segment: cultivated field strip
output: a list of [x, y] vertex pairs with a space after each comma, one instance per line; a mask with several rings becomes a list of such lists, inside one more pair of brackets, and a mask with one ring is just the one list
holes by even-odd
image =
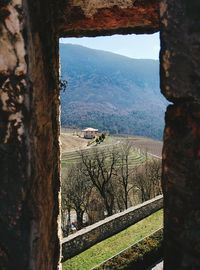
[[[81, 160], [80, 153], [79, 151], [74, 151], [70, 152], [66, 152], [62, 154], [62, 165], [64, 166], [72, 164], [80, 161]], [[141, 164], [145, 162], [145, 155], [138, 149], [133, 149], [130, 154], [129, 157], [129, 165], [132, 166], [136, 166]], [[105, 145], [106, 146], [101, 146], [101, 151], [103, 150], [105, 156], [109, 163], [109, 159], [111, 158], [111, 152], [113, 149], [113, 147], [111, 146], [109, 147]], [[84, 155], [88, 156], [89, 157], [93, 155], [95, 150], [97, 149], [98, 151], [98, 148], [94, 148], [92, 146], [92, 148], [81, 150], [84, 151]], [[116, 144], [118, 145], [115, 145], [115, 149], [116, 153], [118, 150], [120, 153], [120, 144]], [[120, 163], [120, 157], [119, 159], [119, 165]]]
[[157, 156], [161, 158], [162, 154], [162, 151], [163, 143], [160, 141], [153, 140], [149, 138], [139, 137], [130, 137], [126, 138], [120, 138], [122, 142], [124, 139], [128, 139], [131, 142], [134, 147], [140, 149], [149, 153], [153, 155]]
[[[128, 140], [132, 145], [133, 149], [129, 157], [129, 166], [133, 167], [141, 164], [145, 162], [145, 156], [144, 152], [148, 152], [148, 158], [161, 158], [162, 148], [162, 142], [143, 137], [135, 136], [129, 136], [124, 135], [120, 136], [108, 136], [103, 144], [95, 146], [89, 147], [81, 147], [84, 154], [89, 157], [93, 155], [96, 150], [103, 150], [105, 154], [107, 160], [109, 163], [109, 158], [113, 149], [120, 152], [121, 150], [121, 146], [124, 142]], [[71, 164], [79, 162], [81, 160], [80, 155], [80, 150], [76, 150], [79, 144], [77, 146], [74, 150], [70, 151], [63, 151], [62, 156], [62, 168], [66, 167]], [[70, 138], [70, 134], [66, 135], [66, 136], [62, 138], [65, 144], [66, 139], [65, 137]], [[72, 134], [71, 137], [75, 137]]]

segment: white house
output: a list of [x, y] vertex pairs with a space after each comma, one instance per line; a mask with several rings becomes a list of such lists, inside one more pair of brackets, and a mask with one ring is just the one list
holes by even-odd
[[92, 139], [95, 138], [96, 134], [98, 133], [98, 129], [91, 128], [87, 128], [83, 130], [84, 136], [84, 138], [88, 139]]

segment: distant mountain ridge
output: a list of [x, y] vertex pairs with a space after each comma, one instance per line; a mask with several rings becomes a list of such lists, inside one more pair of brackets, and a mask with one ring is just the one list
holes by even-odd
[[103, 51], [90, 49], [79, 45], [64, 44], [60, 44], [61, 72], [62, 78], [68, 81], [67, 91], [61, 93], [61, 111], [62, 109], [61, 122], [62, 126], [83, 128], [88, 126], [92, 126], [101, 130], [108, 130], [112, 133], [122, 133], [140, 135], [160, 139], [162, 138], [162, 132], [164, 124], [164, 112], [167, 103], [160, 92], [159, 85], [159, 61], [155, 60], [132, 59], [127, 57]]

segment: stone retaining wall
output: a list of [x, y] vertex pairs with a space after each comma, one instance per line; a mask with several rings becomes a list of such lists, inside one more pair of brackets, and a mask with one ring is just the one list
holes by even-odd
[[92, 225], [79, 231], [78, 232], [63, 239], [62, 244], [62, 249], [63, 261], [64, 261], [82, 252], [97, 243], [121, 231], [143, 219], [162, 208], [163, 206], [163, 196], [157, 196], [157, 197], [135, 207], [132, 207], [127, 210], [120, 213], [114, 215]]

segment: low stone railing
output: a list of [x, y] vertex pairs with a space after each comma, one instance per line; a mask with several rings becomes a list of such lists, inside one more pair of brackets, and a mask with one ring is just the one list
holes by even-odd
[[83, 229], [63, 239], [62, 244], [62, 249], [63, 261], [67, 260], [89, 248], [95, 244], [110, 237], [119, 232], [125, 229], [141, 220], [149, 216], [163, 207], [163, 196], [157, 196], [156, 198], [152, 199], [134, 207], [130, 207], [130, 208], [122, 212], [113, 215], [105, 219]]

